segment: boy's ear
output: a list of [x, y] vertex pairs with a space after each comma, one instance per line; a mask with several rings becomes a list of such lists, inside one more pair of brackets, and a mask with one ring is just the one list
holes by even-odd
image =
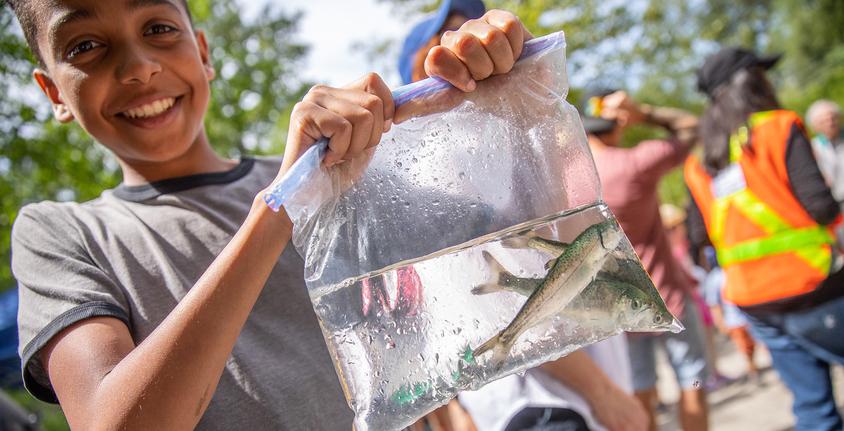
[[205, 72], [207, 76], [209, 81], [215, 79], [216, 73], [210, 58], [209, 50], [207, 40], [203, 30], [196, 30], [195, 33], [201, 59], [205, 68]]
[[52, 105], [54, 117], [61, 123], [67, 123], [72, 121], [74, 117], [67, 105], [62, 100], [60, 92], [53, 80], [48, 76], [46, 72], [41, 69], [35, 69], [33, 76], [44, 94], [48, 97]]

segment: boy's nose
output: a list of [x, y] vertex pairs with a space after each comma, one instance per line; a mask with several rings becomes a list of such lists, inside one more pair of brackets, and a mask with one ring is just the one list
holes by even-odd
[[161, 64], [152, 56], [140, 49], [126, 48], [116, 71], [118, 81], [124, 84], [147, 84], [153, 76], [162, 71]]

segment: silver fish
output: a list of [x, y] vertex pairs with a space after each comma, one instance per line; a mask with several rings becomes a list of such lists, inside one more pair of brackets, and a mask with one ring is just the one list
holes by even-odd
[[474, 350], [473, 356], [477, 357], [494, 348], [494, 360], [499, 361], [506, 356], [519, 336], [524, 332], [556, 314], [565, 307], [593, 281], [607, 256], [615, 250], [623, 238], [622, 231], [610, 220], [590, 226], [579, 235], [555, 261], [548, 273], [536, 289], [528, 298], [514, 318], [506, 328]]
[[[614, 275], [606, 271], [601, 271], [589, 286], [565, 308], [558, 313], [562, 316], [567, 317], [586, 325], [590, 322], [601, 324], [612, 323], [624, 331], [642, 331], [673, 330], [677, 329], [674, 317], [669, 313], [660, 297], [649, 295], [646, 290], [628, 281], [619, 279]], [[475, 294], [486, 294], [505, 291], [515, 292], [524, 296], [531, 296], [543, 279], [519, 277], [509, 272], [490, 254], [484, 250], [483, 255], [487, 264], [497, 275], [496, 280], [480, 285], [471, 291]], [[634, 268], [637, 272], [644, 273], [640, 268]]]
[[[654, 301], [660, 304], [662, 300], [653, 282], [636, 259], [623, 258], [623, 259], [612, 259], [612, 265], [606, 264], [601, 272], [611, 272], [614, 278], [622, 281], [626, 281], [637, 287]], [[506, 248], [532, 248], [557, 257], [565, 251], [569, 244], [540, 237], [533, 231], [519, 237], [508, 238], [502, 241], [502, 245]], [[547, 270], [556, 262], [552, 259], [545, 264]], [[490, 293], [496, 289], [487, 287], [483, 292]], [[515, 282], [524, 284], [525, 281]], [[498, 284], [503, 286], [506, 284]]]

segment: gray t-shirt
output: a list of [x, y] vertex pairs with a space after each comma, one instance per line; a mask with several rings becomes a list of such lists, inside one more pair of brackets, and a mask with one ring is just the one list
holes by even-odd
[[[37, 354], [54, 335], [76, 322], [95, 316], [110, 316], [125, 321], [136, 344], [140, 343], [161, 323], [221, 251], [244, 220], [257, 193], [275, 178], [281, 159], [245, 159], [229, 172], [197, 175], [133, 187], [118, 187], [85, 204], [45, 202], [24, 206], [15, 222], [12, 237], [12, 267], [20, 289], [19, 332], [26, 387], [39, 399], [56, 403], [56, 398]], [[347, 406], [303, 280], [303, 261], [291, 245], [285, 250], [271, 274], [236, 343], [211, 402], [197, 429], [211, 430], [254, 429], [303, 430], [349, 430], [354, 416]]]

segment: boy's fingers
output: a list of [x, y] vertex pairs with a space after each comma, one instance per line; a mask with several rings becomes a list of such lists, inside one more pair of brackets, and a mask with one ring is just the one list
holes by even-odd
[[[318, 105], [341, 116], [353, 126], [349, 144], [345, 150], [340, 156], [344, 159], [351, 159], [358, 155], [363, 149], [377, 144], [380, 138], [383, 127], [383, 103], [378, 97], [361, 90], [339, 89], [322, 86], [315, 86], [306, 96], [304, 100]], [[335, 151], [339, 150], [338, 146]]]
[[[322, 137], [329, 138], [329, 148], [323, 161], [330, 166], [341, 160], [347, 149], [351, 140], [352, 124], [341, 116], [323, 107], [308, 101], [303, 101], [295, 104], [292, 115], [289, 144], [300, 147], [298, 153], [293, 156], [298, 158], [308, 147]], [[292, 164], [294, 160], [285, 160], [284, 162], [287, 166]]]
[[473, 91], [477, 86], [471, 75], [469, 70], [466, 66], [453, 52], [446, 48], [441, 46], [435, 46], [429, 52], [425, 61], [425, 70], [428, 75], [432, 77], [438, 77], [452, 84], [452, 85], [465, 92]]
[[324, 158], [324, 163], [329, 167], [341, 162], [346, 154], [350, 144], [353, 127], [351, 123], [340, 115], [323, 108], [320, 111], [320, 116], [313, 117], [323, 136], [329, 138], [328, 149]]
[[[463, 31], [461, 27], [461, 31], [449, 31], [444, 33], [441, 39], [441, 46], [449, 50], [456, 55], [459, 60], [463, 62], [474, 80], [481, 80], [490, 76], [494, 71], [494, 65], [492, 60], [481, 42], [476, 35], [468, 31]], [[468, 23], [463, 26], [468, 28], [474, 24]]]
[[521, 22], [516, 16], [509, 12], [501, 10], [490, 10], [480, 19], [501, 30], [507, 38], [512, 50], [514, 59], [518, 60], [522, 52], [525, 41], [531, 39], [532, 35], [526, 30]]
[[512, 67], [514, 63], [514, 56], [513, 50], [507, 37], [502, 30], [482, 20], [473, 20], [466, 23], [461, 29], [474, 35], [479, 40], [493, 64], [493, 74], [500, 74], [508, 72]]
[[392, 121], [393, 117], [395, 114], [395, 106], [390, 89], [380, 76], [374, 73], [371, 73], [364, 76], [350, 86], [352, 88], [358, 88], [376, 96], [382, 101], [383, 115], [384, 122]]

